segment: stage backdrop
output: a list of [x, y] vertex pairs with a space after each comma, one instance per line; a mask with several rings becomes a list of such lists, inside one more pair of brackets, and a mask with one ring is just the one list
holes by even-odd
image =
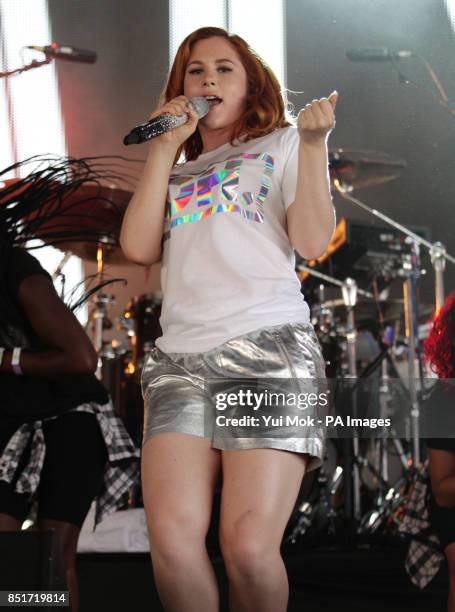
[[[354, 48], [386, 46], [393, 50], [408, 49], [425, 57], [435, 68], [451, 99], [455, 102], [455, 38], [443, 0], [377, 0], [373, 3], [362, 0], [289, 0], [286, 5], [287, 86], [304, 93], [289, 96], [297, 110], [313, 99], [329, 94], [335, 87], [340, 92], [336, 129], [330, 140], [331, 146], [385, 152], [403, 159], [409, 164], [400, 178], [388, 184], [359, 191], [356, 196], [403, 223], [430, 227], [433, 239], [444, 242], [450, 252], [455, 253], [455, 216], [454, 147], [455, 119], [427, 93], [410, 84], [401, 83], [391, 63], [351, 63], [346, 58], [346, 50]], [[48, 0], [53, 36], [59, 43], [97, 50], [100, 60], [93, 66], [58, 62], [58, 72], [68, 149], [72, 156], [111, 154], [145, 158], [147, 145], [125, 148], [121, 140], [132, 126], [146, 119], [156, 103], [168, 69], [169, 9], [165, 0]], [[111, 275], [127, 277], [129, 284], [125, 290], [116, 289], [117, 306], [113, 314], [118, 314], [131, 296], [150, 291], [158, 287], [158, 266], [155, 266], [147, 281], [139, 267], [110, 268]], [[421, 62], [415, 58], [399, 62], [402, 72], [430, 91], [436, 90]], [[335, 197], [338, 214], [373, 221], [368, 215]], [[432, 275], [427, 258], [428, 277], [421, 283], [423, 300], [432, 300]], [[449, 266], [445, 277], [447, 291], [455, 286], [455, 266]], [[88, 273], [94, 266], [86, 265]]]

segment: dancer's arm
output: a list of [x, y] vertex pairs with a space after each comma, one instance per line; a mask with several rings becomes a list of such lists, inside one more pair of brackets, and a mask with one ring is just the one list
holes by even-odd
[[436, 449], [428, 449], [430, 470], [431, 485], [437, 504], [442, 507], [455, 507], [455, 454], [449, 451]]
[[[31, 326], [39, 338], [45, 349], [38, 352], [22, 350], [20, 358], [20, 366], [24, 374], [42, 376], [61, 374], [81, 374], [92, 373], [96, 370], [97, 362], [96, 353], [85, 331], [69, 308], [59, 298], [50, 279], [42, 274], [32, 274], [24, 279], [19, 286], [17, 298], [22, 311]], [[4, 352], [0, 373], [12, 373], [12, 350], [8, 350]]]

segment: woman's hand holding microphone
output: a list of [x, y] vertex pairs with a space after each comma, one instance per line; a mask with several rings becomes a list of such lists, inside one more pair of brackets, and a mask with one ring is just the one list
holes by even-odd
[[159, 108], [150, 115], [149, 120], [154, 119], [159, 116], [164, 114], [168, 114], [176, 116], [188, 115], [188, 121], [177, 127], [168, 130], [164, 133], [154, 138], [153, 142], [159, 143], [167, 147], [171, 147], [176, 150], [196, 131], [197, 125], [199, 120], [199, 116], [186, 96], [182, 95], [174, 98]]

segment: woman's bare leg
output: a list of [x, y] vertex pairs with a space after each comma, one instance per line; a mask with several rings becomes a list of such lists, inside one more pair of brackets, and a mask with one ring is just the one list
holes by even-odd
[[38, 520], [38, 530], [45, 530], [54, 529], [56, 533], [57, 545], [56, 553], [58, 556], [58, 564], [63, 570], [70, 597], [70, 608], [71, 612], [78, 612], [79, 606], [79, 594], [76, 570], [76, 564], [77, 544], [80, 532], [80, 528], [73, 524], [67, 522], [51, 519], [42, 518]]
[[16, 519], [12, 516], [8, 515], [9, 514], [0, 513], [0, 531], [19, 531], [21, 528], [21, 522]]
[[280, 549], [283, 534], [297, 498], [306, 465], [306, 457], [300, 454], [272, 449], [249, 449], [251, 450], [222, 451], [223, 487], [222, 491], [220, 525], [220, 542], [229, 580], [230, 612], [286, 612], [289, 590], [287, 576]]
[[143, 447], [142, 458], [142, 482], [144, 503], [147, 519], [154, 577], [161, 600], [166, 612], [217, 612], [219, 605], [218, 589], [214, 572], [204, 543], [210, 522], [214, 492], [220, 469], [220, 451], [211, 448], [211, 440], [181, 433], [163, 433], [149, 439]]
[[450, 543], [445, 549], [445, 553], [448, 563], [449, 585], [448, 608], [448, 612], [455, 612], [455, 543]]

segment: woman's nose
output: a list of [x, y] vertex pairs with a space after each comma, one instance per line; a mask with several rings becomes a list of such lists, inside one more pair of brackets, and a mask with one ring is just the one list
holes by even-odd
[[207, 85], [207, 86], [216, 84], [214, 78], [207, 78], [205, 79], [204, 80], [203, 85]]

